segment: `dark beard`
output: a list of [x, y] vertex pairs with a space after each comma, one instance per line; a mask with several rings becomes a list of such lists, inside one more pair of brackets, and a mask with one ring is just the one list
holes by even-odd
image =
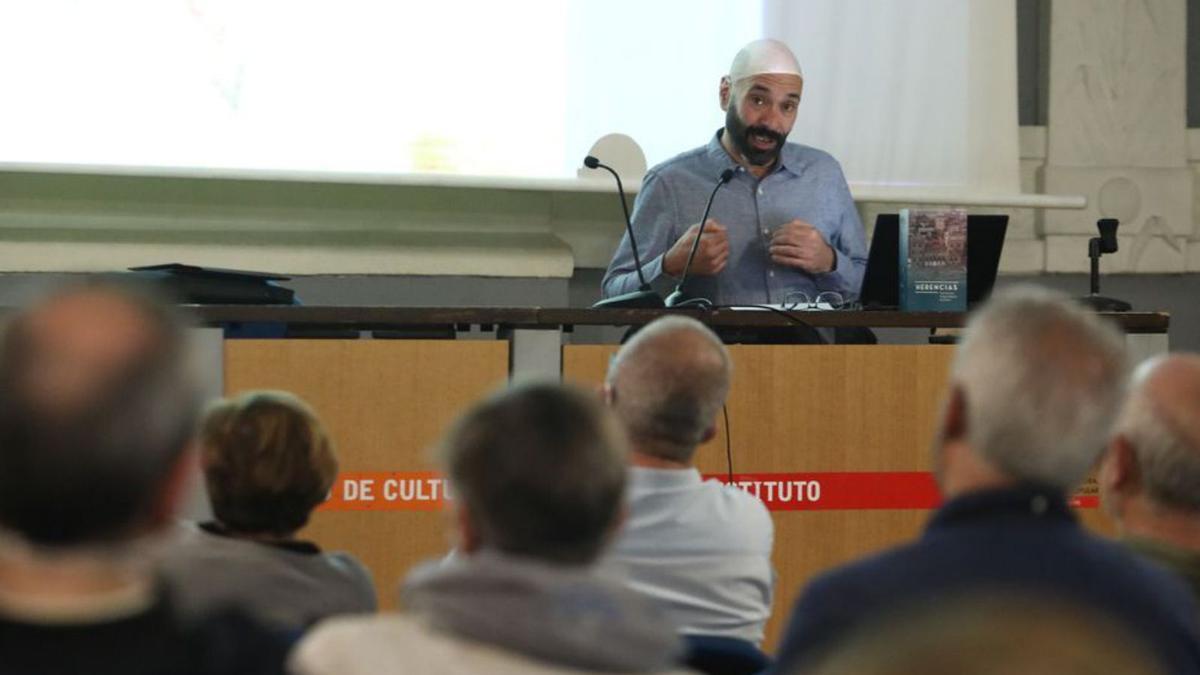
[[[734, 106], [731, 102], [727, 109], [726, 124], [726, 130], [733, 145], [744, 158], [751, 164], [755, 166], [768, 166], [773, 164], [778, 158], [786, 141], [786, 137], [772, 130], [762, 126], [746, 126], [739, 117]], [[759, 134], [771, 137], [775, 142], [774, 148], [767, 150], [759, 150], [750, 143], [749, 138], [750, 134]]]

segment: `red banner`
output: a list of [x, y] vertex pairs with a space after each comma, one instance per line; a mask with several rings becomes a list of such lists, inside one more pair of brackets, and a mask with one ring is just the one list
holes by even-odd
[[940, 496], [932, 474], [925, 472], [808, 472], [804, 473], [776, 473], [734, 474], [732, 481], [724, 474], [711, 474], [704, 477], [732, 484], [759, 498], [772, 511], [815, 510], [866, 510], [927, 509], [935, 508], [940, 502]]
[[[732, 484], [761, 499], [770, 511], [846, 510], [927, 510], [939, 507], [942, 498], [930, 472], [805, 472], [801, 473], [758, 473], [734, 474], [731, 482], [726, 474], [709, 474], [704, 477]], [[441, 509], [448, 496], [446, 481], [434, 472], [349, 472], [340, 474], [328, 500], [318, 509], [328, 511], [433, 511]], [[1089, 481], [1071, 498], [1071, 506], [1078, 508], [1096, 508], [1099, 502], [1094, 481]]]

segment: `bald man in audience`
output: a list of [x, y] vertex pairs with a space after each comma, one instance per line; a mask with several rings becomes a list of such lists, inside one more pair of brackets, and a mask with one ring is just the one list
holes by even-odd
[[[704, 146], [688, 151], [650, 169], [644, 177], [631, 217], [646, 280], [661, 293], [669, 292], [678, 282], [699, 229], [706, 203], [724, 170], [734, 170], [733, 178], [716, 197], [689, 274], [687, 295], [707, 298], [715, 304], [781, 303], [802, 293], [810, 299], [829, 291], [849, 301], [858, 295], [867, 257], [864, 230], [839, 163], [828, 154], [812, 147], [786, 142], [798, 116], [804, 81], [799, 63], [784, 42], [757, 39], [740, 50], [718, 86], [718, 101], [726, 122]], [[637, 290], [640, 284], [628, 233], [619, 244], [602, 282], [602, 296], [610, 297]]]
[[32, 309], [18, 313], [6, 326], [0, 353], [0, 673], [232, 674], [281, 672], [286, 645], [235, 611], [184, 621], [152, 578], [148, 553], [156, 535], [168, 528], [183, 493], [200, 393], [186, 366], [183, 329], [172, 309], [148, 297], [109, 286], [90, 284], [59, 292]]
[[773, 524], [762, 502], [741, 489], [703, 478], [692, 462], [699, 445], [714, 438], [717, 420], [730, 388], [732, 368], [727, 350], [713, 332], [695, 319], [675, 316], [662, 318], [646, 326], [618, 351], [610, 366], [605, 388], [607, 400], [629, 433], [632, 445], [627, 521], [606, 558], [609, 565], [626, 573], [631, 587], [660, 603], [682, 634], [735, 638], [759, 645], [770, 610], [775, 579], [772, 568]]
[[1116, 431], [1100, 468], [1098, 479], [1105, 508], [1115, 521], [1124, 542], [1135, 551], [1167, 567], [1187, 581], [1196, 595], [1200, 598], [1200, 354], [1174, 354], [1150, 360], [1138, 370], [1133, 388], [1119, 417]]
[[1083, 481], [1103, 453], [1128, 380], [1124, 338], [1112, 325], [1065, 296], [1031, 287], [1016, 287], [993, 297], [968, 323], [952, 364], [947, 396], [933, 445], [933, 472], [945, 500], [916, 541], [827, 572], [812, 581], [797, 601], [779, 653], [779, 672], [814, 665], [853, 630], [882, 613], [913, 611], [972, 592], [1030, 592], [1083, 605], [1123, 623], [1175, 674], [1200, 672], [1200, 646], [1197, 642], [1196, 606], [1184, 585], [1171, 574], [1084, 530], [1068, 505], [1067, 495]]

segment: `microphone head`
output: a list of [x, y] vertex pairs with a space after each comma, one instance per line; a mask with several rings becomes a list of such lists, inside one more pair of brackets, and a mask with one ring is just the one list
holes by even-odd
[[1100, 235], [1100, 244], [1102, 253], [1115, 253], [1118, 249], [1117, 231], [1119, 224], [1119, 220], [1111, 218], [1103, 218], [1097, 221], [1097, 225]]
[[592, 169], [598, 168], [601, 162], [594, 156], [589, 155], [585, 157], [583, 162], [586, 167]]
[[725, 169], [720, 176], [720, 183], [723, 184], [727, 183], [731, 180], [735, 173], [733, 169]]

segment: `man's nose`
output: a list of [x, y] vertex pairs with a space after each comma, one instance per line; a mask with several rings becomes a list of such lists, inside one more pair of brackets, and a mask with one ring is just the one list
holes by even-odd
[[757, 121], [758, 124], [778, 133], [781, 133], [781, 129], [783, 125], [782, 115], [775, 107], [769, 107], [762, 111]]

